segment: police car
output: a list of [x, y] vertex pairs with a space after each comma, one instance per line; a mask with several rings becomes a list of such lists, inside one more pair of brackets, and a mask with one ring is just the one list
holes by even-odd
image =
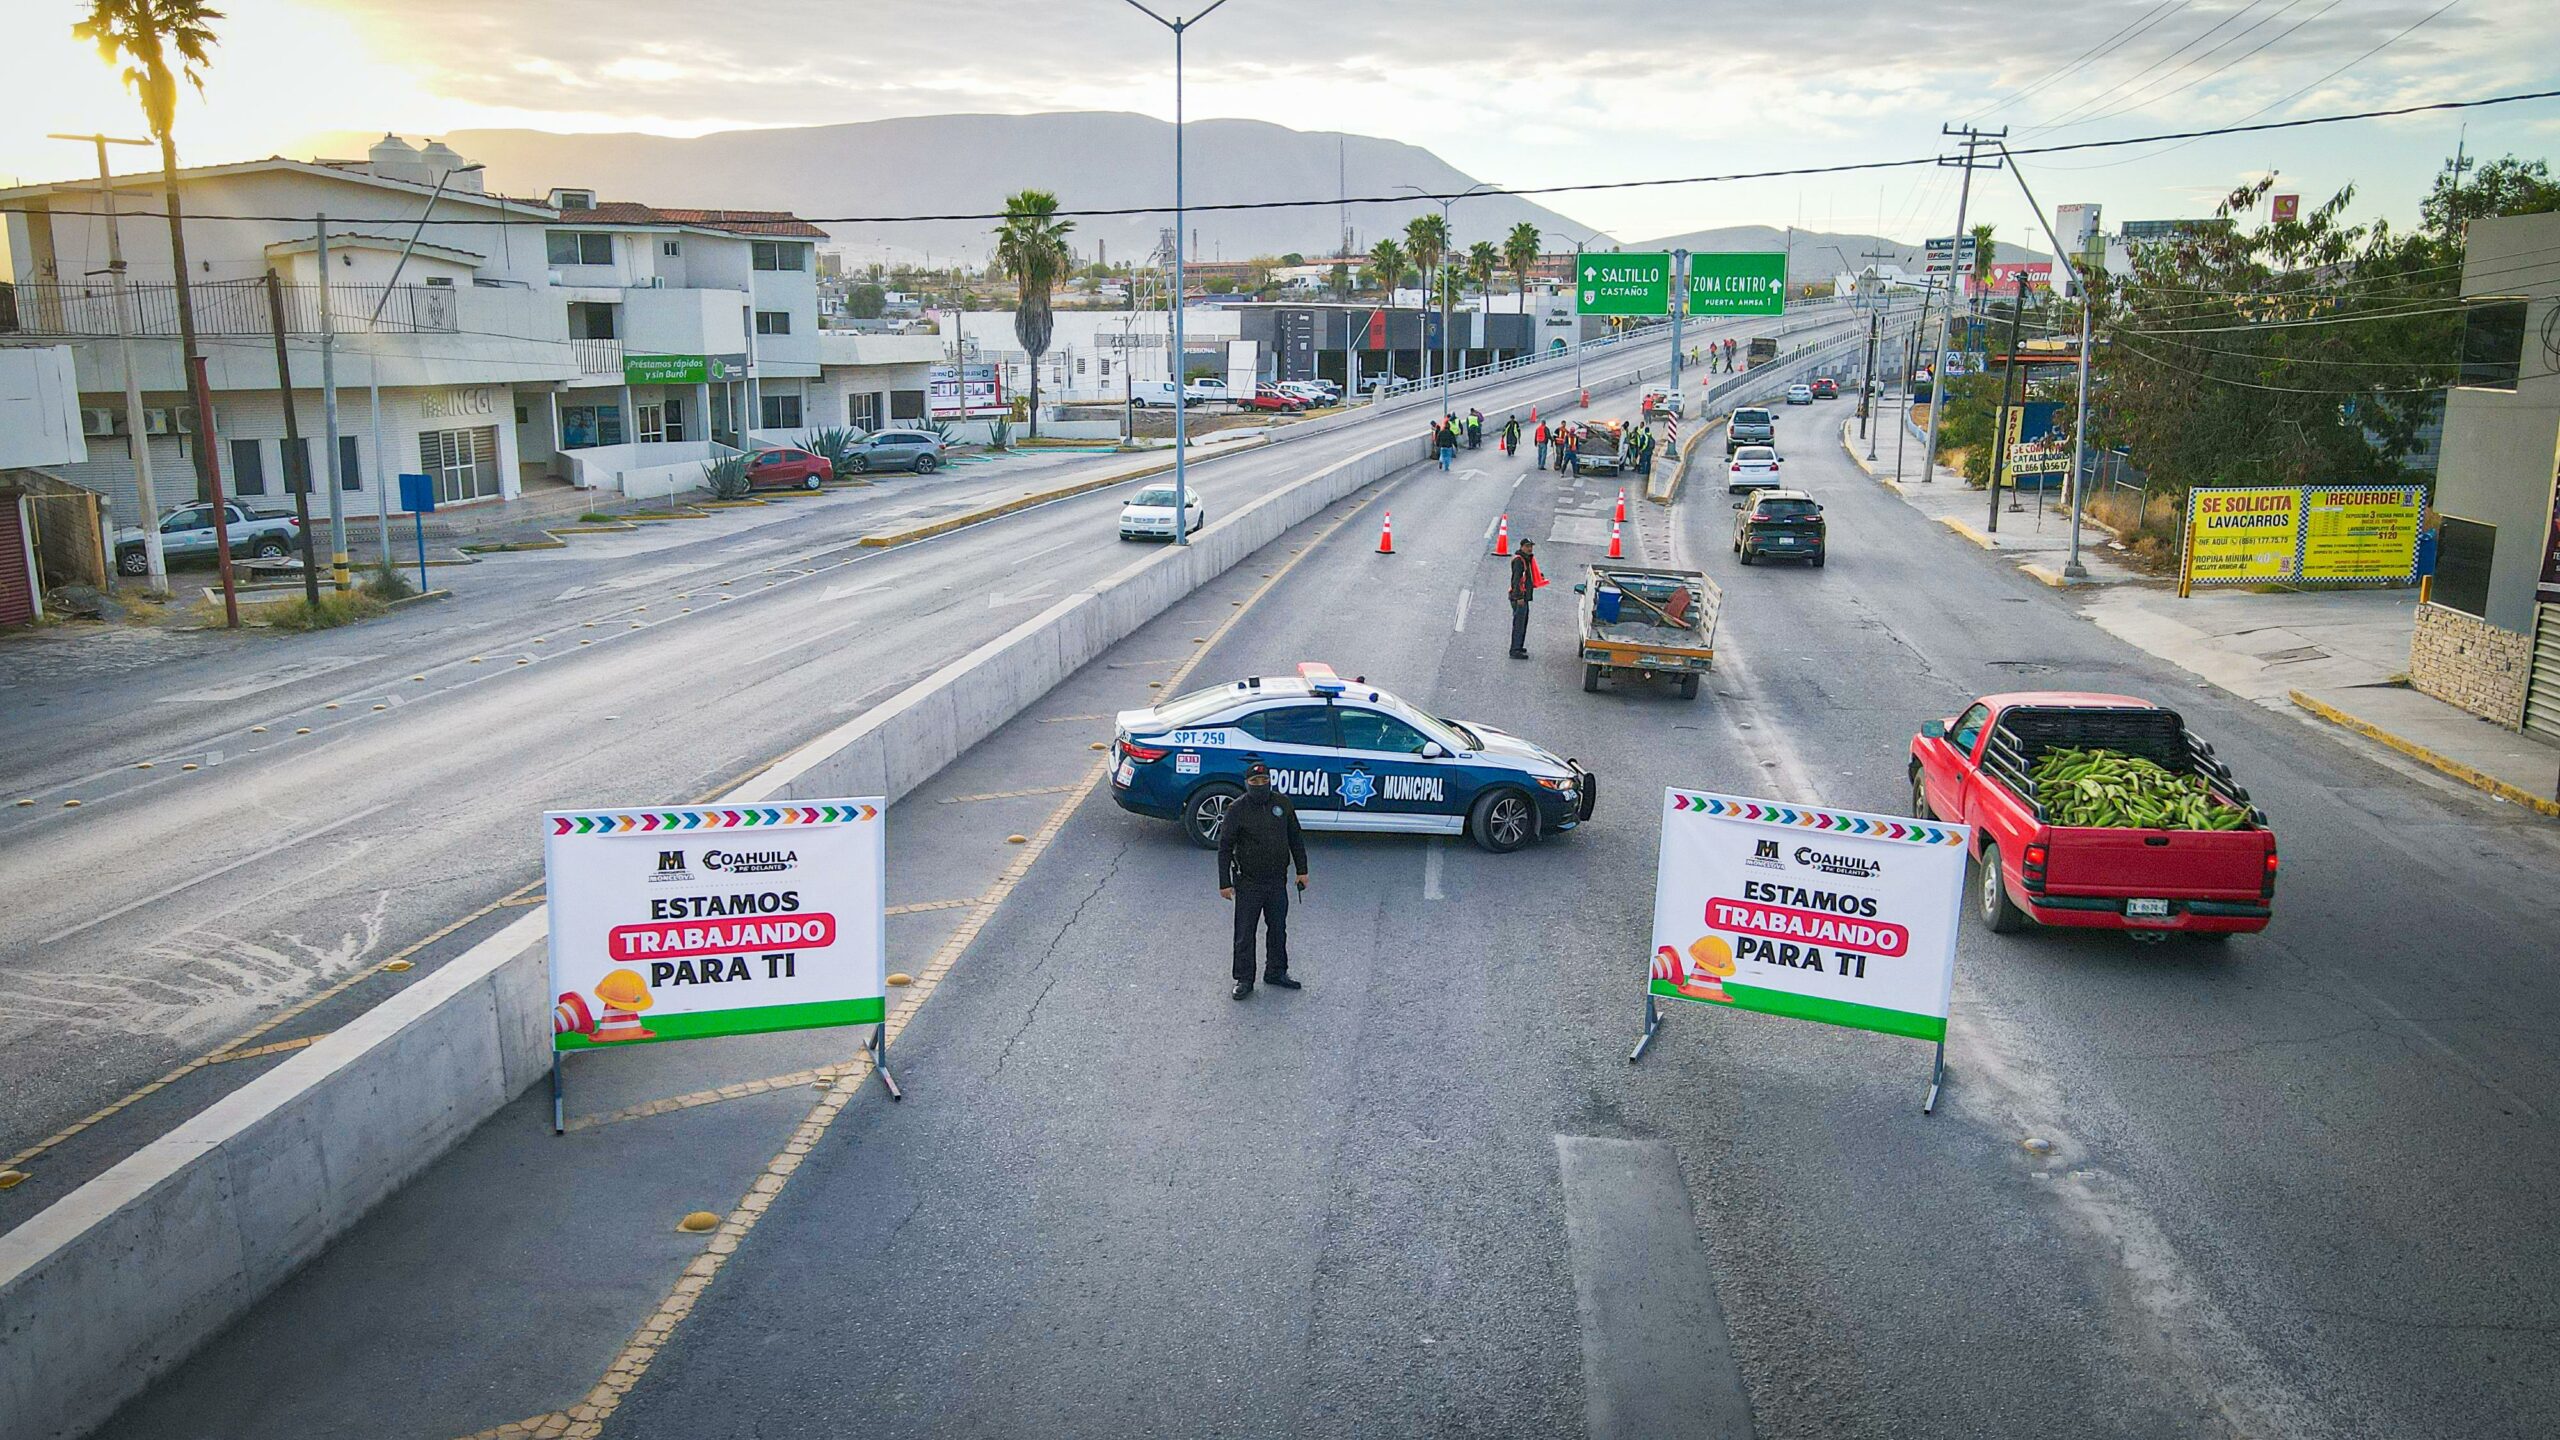
[[1242, 796], [1246, 768], [1257, 759], [1269, 767], [1274, 788], [1291, 798], [1306, 829], [1469, 835], [1486, 850], [1508, 853], [1545, 833], [1570, 830], [1592, 817], [1596, 794], [1594, 777], [1574, 761], [1481, 724], [1440, 719], [1358, 679], [1346, 682], [1322, 664], [1306, 664], [1296, 677], [1254, 677], [1173, 698], [1155, 707], [1119, 712], [1110, 759], [1113, 796], [1122, 809], [1181, 822], [1196, 844], [1214, 849], [1228, 808]]

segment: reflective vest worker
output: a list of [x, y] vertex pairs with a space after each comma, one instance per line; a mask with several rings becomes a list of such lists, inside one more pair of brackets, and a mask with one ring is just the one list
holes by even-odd
[[1267, 936], [1267, 953], [1262, 979], [1273, 987], [1293, 991], [1303, 987], [1289, 975], [1287, 948], [1288, 870], [1294, 861], [1297, 891], [1304, 892], [1308, 883], [1308, 860], [1300, 822], [1290, 801], [1271, 787], [1268, 767], [1256, 761], [1247, 768], [1245, 793], [1231, 804], [1220, 827], [1217, 869], [1221, 896], [1235, 902], [1232, 959], [1233, 997], [1239, 1001], [1249, 997], [1255, 981], [1255, 949], [1257, 925]]
[[1537, 468], [1543, 470], [1547, 467], [1550, 430], [1543, 420], [1538, 423], [1533, 433]]
[[1525, 642], [1534, 590], [1547, 583], [1535, 560], [1535, 541], [1523, 539], [1511, 564], [1508, 593], [1513, 619], [1509, 658], [1528, 658]]

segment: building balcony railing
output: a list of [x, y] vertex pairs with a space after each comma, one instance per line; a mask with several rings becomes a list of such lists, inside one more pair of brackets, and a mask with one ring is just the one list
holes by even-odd
[[613, 374], [618, 376], [623, 373], [623, 352], [622, 341], [618, 339], [592, 339], [580, 338], [572, 341], [581, 375]]
[[[289, 283], [280, 287], [285, 331], [288, 336], [309, 337], [321, 334], [325, 307], [337, 333], [450, 333], [457, 330], [460, 301], [454, 287], [415, 285], [392, 286], [344, 284], [321, 286]], [[102, 281], [84, 284], [0, 284], [0, 334], [72, 338], [113, 337], [120, 333], [113, 287]], [[224, 281], [192, 284], [190, 291], [197, 333], [209, 337], [266, 337], [274, 328], [264, 281]], [[130, 333], [144, 337], [177, 337], [180, 333], [176, 286], [167, 284], [139, 284], [128, 287]]]

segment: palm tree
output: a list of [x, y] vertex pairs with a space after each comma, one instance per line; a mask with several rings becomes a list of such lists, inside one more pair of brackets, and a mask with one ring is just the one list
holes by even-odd
[[1996, 252], [1994, 237], [1996, 228], [1994, 224], [1985, 223], [1972, 226], [1970, 233], [1975, 250], [1972, 269], [1973, 288], [1977, 300], [1988, 292], [1993, 277]]
[[1051, 302], [1054, 288], [1073, 263], [1065, 238], [1074, 222], [1057, 218], [1059, 203], [1054, 193], [1028, 189], [1006, 199], [1004, 220], [994, 233], [996, 268], [1017, 280], [1018, 298], [1014, 316], [1016, 336], [1030, 358], [1030, 435], [1036, 439], [1039, 404], [1038, 363], [1050, 344], [1055, 330]]
[[1490, 241], [1478, 241], [1471, 244], [1466, 253], [1466, 276], [1474, 282], [1482, 298], [1482, 307], [1489, 318], [1490, 312], [1490, 300], [1493, 280], [1501, 265], [1501, 256], [1498, 247]]
[[91, 0], [87, 17], [72, 26], [73, 38], [94, 44], [103, 60], [123, 67], [123, 79], [140, 97], [151, 133], [160, 148], [186, 389], [197, 402], [200, 441], [192, 447], [200, 499], [212, 499], [212, 477], [206, 466], [215, 452], [214, 417], [193, 383], [198, 350], [176, 172], [174, 114], [180, 78], [202, 93], [202, 70], [216, 39], [211, 23], [226, 17], [197, 0]]
[[[1401, 246], [1394, 239], [1382, 237], [1372, 244], [1367, 268], [1374, 277], [1380, 289], [1382, 306], [1391, 311], [1396, 287], [1410, 263]], [[1386, 357], [1390, 382], [1394, 379], [1394, 351], [1388, 347]]]
[[1526, 314], [1526, 290], [1530, 275], [1542, 252], [1542, 236], [1537, 226], [1524, 220], [1515, 225], [1503, 243], [1502, 252], [1504, 262], [1517, 279], [1522, 314]]
[[[1409, 220], [1405, 233], [1405, 245], [1414, 265], [1422, 272], [1427, 308], [1435, 293], [1434, 280], [1449, 249], [1449, 233], [1445, 217], [1426, 213]], [[1421, 360], [1421, 380], [1431, 379], [1427, 334], [1419, 345]]]

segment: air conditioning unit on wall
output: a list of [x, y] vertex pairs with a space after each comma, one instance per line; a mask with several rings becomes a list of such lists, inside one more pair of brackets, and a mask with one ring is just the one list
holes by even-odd
[[82, 431], [84, 437], [108, 437], [119, 433], [119, 412], [112, 407], [83, 407], [81, 411]]
[[197, 432], [196, 413], [192, 406], [149, 408], [144, 413], [146, 433], [153, 435], [181, 434], [190, 435]]

